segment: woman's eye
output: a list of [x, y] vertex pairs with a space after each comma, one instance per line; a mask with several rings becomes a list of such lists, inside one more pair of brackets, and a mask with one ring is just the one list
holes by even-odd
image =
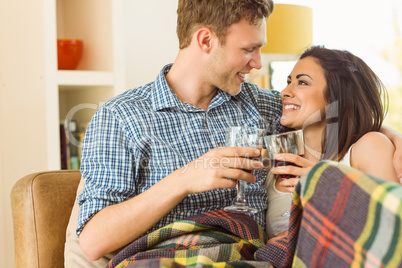
[[287, 80], [286, 84], [287, 82], [287, 85], [291, 84], [291, 81], [289, 80]]
[[301, 80], [299, 80], [299, 85], [307, 85], [307, 83], [305, 81]]

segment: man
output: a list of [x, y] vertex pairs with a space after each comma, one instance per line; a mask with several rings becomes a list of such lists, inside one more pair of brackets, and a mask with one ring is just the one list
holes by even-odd
[[177, 30], [181, 49], [174, 63], [165, 67], [154, 82], [127, 92], [111, 100], [99, 109], [88, 127], [82, 150], [82, 173], [85, 180], [84, 193], [79, 196], [80, 210], [78, 229], [81, 248], [89, 259], [94, 260], [131, 242], [146, 232], [176, 220], [205, 211], [220, 209], [230, 204], [235, 196], [235, 182], [226, 178], [236, 178], [250, 183], [249, 203], [259, 209], [255, 219], [263, 226], [264, 212], [267, 206], [265, 190], [261, 187], [265, 172], [258, 172], [257, 177], [239, 168], [250, 170], [262, 170], [262, 164], [258, 161], [241, 158], [235, 156], [259, 157], [259, 151], [251, 148], [217, 148], [220, 142], [224, 143], [224, 129], [231, 125], [255, 125], [262, 120], [261, 115], [268, 120], [273, 131], [283, 131], [278, 121], [281, 114], [280, 93], [259, 90], [255, 85], [244, 84], [246, 75], [254, 68], [261, 68], [260, 49], [266, 42], [265, 20], [273, 10], [272, 0], [238, 1], [187, 1], [179, 1]]
[[[105, 103], [94, 116], [87, 130], [82, 150], [82, 161], [81, 172], [85, 180], [84, 192], [78, 198], [80, 206], [77, 232], [82, 250], [90, 260], [94, 260], [131, 242], [145, 233], [177, 220], [206, 211], [221, 209], [232, 203], [236, 193], [235, 182], [226, 178], [235, 178], [248, 182], [247, 193], [248, 203], [260, 211], [253, 216], [260, 225], [264, 226], [264, 211], [267, 207], [266, 192], [262, 184], [266, 176], [261, 163], [243, 157], [259, 157], [259, 151], [251, 148], [218, 148], [224, 141], [224, 131], [228, 126], [239, 125], [257, 126], [263, 120], [269, 132], [280, 132], [285, 129], [278, 123], [281, 116], [280, 92], [259, 89], [255, 84], [245, 83], [245, 76], [253, 69], [261, 68], [260, 49], [266, 42], [265, 20], [273, 10], [273, 0], [221, 0], [211, 1], [179, 0], [177, 33], [179, 38], [180, 50], [174, 64], [165, 66], [154, 82], [126, 92]], [[257, 170], [256, 176], [243, 170]]]

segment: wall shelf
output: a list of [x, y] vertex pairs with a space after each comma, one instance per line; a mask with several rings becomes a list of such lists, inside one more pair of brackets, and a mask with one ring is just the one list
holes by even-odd
[[47, 41], [49, 46], [55, 46], [57, 38], [75, 38], [83, 40], [83, 56], [76, 70], [57, 70], [57, 50], [50, 54], [51, 65], [49, 72], [48, 102], [48, 111], [52, 116], [48, 120], [49, 152], [49, 168], [54, 169], [60, 169], [60, 146], [53, 146], [56, 144], [60, 145], [60, 139], [59, 124], [72, 114], [72, 118], [83, 130], [98, 107], [105, 101], [118, 94], [120, 89], [125, 87], [125, 70], [123, 50], [124, 36], [117, 34], [124, 28], [122, 19], [124, 9], [122, 0], [43, 0], [49, 4], [48, 14], [49, 18], [44, 30], [48, 35]]
[[59, 86], [114, 86], [114, 76], [113, 72], [97, 71], [63, 71], [57, 71], [57, 82]]

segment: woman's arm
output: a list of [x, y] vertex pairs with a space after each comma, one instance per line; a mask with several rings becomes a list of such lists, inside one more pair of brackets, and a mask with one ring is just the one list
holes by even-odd
[[388, 127], [383, 126], [380, 130], [381, 134], [382, 133], [389, 138], [395, 147], [395, 151], [393, 157], [393, 163], [397, 178], [399, 178], [399, 181], [402, 185], [402, 135], [396, 131]]
[[392, 162], [395, 154], [395, 148], [391, 141], [383, 134], [379, 132], [369, 132], [359, 139], [354, 145], [351, 150], [351, 166], [371, 175], [387, 180], [399, 183], [399, 181]]

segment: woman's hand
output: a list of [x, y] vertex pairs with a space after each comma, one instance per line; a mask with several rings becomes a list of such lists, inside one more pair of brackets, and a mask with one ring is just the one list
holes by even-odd
[[279, 239], [283, 238], [283, 237], [288, 235], [288, 230], [287, 230], [285, 231], [284, 231], [280, 233], [279, 233], [274, 237], [273, 237], [267, 241], [267, 245], [268, 244], [272, 243]]
[[276, 161], [284, 161], [293, 163], [298, 166], [288, 165], [280, 166], [271, 168], [271, 173], [279, 175], [289, 175], [290, 179], [284, 179], [278, 184], [285, 188], [289, 192], [293, 192], [296, 186], [300, 179], [300, 177], [307, 173], [316, 162], [307, 159], [298, 155], [286, 153], [278, 154], [274, 157]]

